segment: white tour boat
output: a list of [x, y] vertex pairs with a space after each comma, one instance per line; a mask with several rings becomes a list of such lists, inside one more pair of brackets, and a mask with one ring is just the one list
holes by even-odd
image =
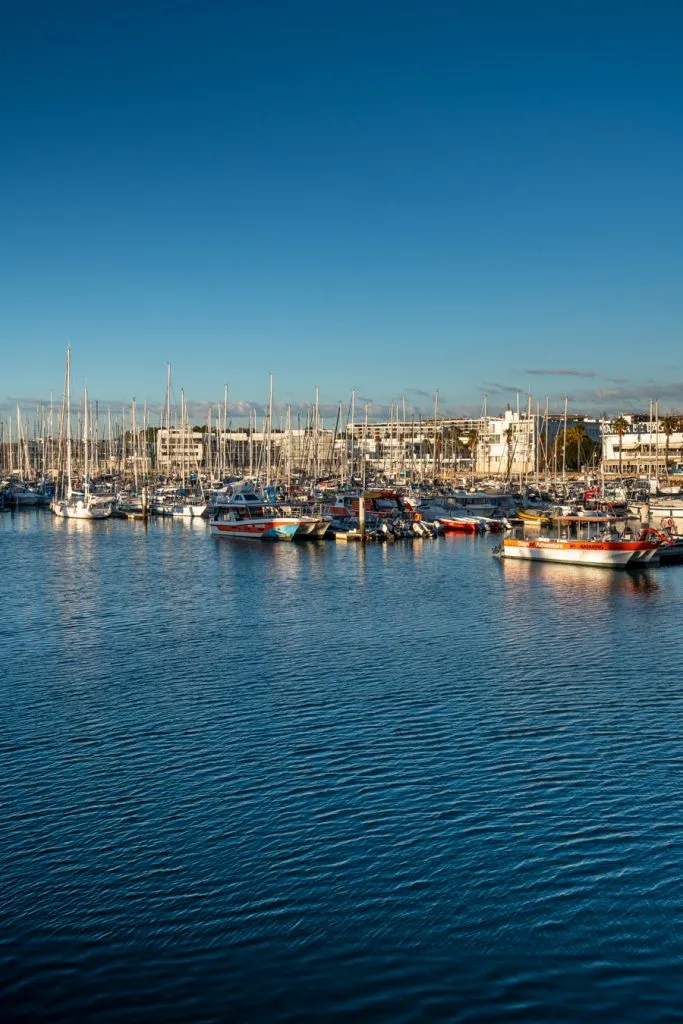
[[[567, 528], [564, 536], [550, 537], [506, 537], [493, 552], [500, 558], [563, 563], [596, 567], [621, 568], [640, 566], [650, 563], [658, 563], [660, 543], [647, 535], [634, 538], [626, 538], [615, 530], [593, 536], [580, 536], [580, 527], [590, 523], [601, 526], [606, 523], [603, 517], [590, 519], [584, 516], [568, 516], [556, 521]], [[576, 527], [577, 536], [569, 536], [569, 530], [572, 526]]]

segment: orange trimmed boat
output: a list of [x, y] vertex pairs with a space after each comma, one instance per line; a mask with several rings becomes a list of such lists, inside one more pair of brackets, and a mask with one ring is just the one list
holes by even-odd
[[302, 524], [308, 521], [306, 517], [279, 514], [276, 508], [269, 506], [261, 496], [252, 491], [245, 490], [233, 495], [231, 499], [216, 510], [210, 524], [211, 535], [223, 538], [250, 539], [269, 541], [291, 541]]
[[[558, 536], [551, 538], [540, 538], [512, 537], [504, 539], [493, 552], [498, 557], [612, 568], [624, 568], [653, 563], [658, 564], [661, 541], [644, 531], [636, 538], [620, 536], [614, 527], [615, 519], [602, 516], [572, 516], [557, 517], [554, 521], [558, 530]], [[591, 525], [604, 531], [590, 537]], [[588, 533], [581, 537], [581, 527], [588, 527]], [[606, 521], [611, 524], [609, 532], [604, 532]], [[577, 535], [569, 536], [572, 527]], [[563, 526], [565, 536], [559, 535]]]
[[483, 527], [481, 521], [474, 517], [440, 517], [434, 521], [442, 526], [443, 532], [453, 532], [474, 534], [482, 531]]
[[646, 564], [658, 558], [659, 545], [648, 541], [633, 540], [629, 541], [563, 539], [528, 539], [506, 538], [495, 552], [499, 557], [613, 568], [623, 568]]

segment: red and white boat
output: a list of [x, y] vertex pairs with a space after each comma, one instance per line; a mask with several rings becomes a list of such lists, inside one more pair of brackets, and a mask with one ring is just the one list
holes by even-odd
[[441, 516], [435, 520], [443, 528], [444, 532], [454, 532], [474, 534], [483, 531], [484, 526], [482, 522], [479, 518], [466, 516], [455, 516], [451, 517]]
[[[579, 528], [589, 524], [604, 526], [604, 518], [568, 516], [557, 520], [558, 530], [562, 526], [566, 527], [565, 535], [551, 538], [535, 537], [506, 537], [494, 552], [498, 557], [612, 568], [623, 568], [659, 562], [659, 550], [662, 542], [645, 532], [637, 537], [625, 537], [618, 534], [615, 529], [592, 536], [588, 533], [582, 537]], [[569, 530], [574, 525], [579, 536], [568, 536]]]
[[272, 541], [291, 541], [306, 518], [282, 514], [266, 502], [264, 498], [252, 491], [242, 491], [216, 509], [210, 523], [210, 531], [215, 537]]
[[598, 567], [623, 568], [645, 564], [653, 560], [658, 560], [658, 545], [648, 541], [626, 541], [561, 539], [527, 539], [505, 538], [496, 554], [505, 558], [564, 563]]

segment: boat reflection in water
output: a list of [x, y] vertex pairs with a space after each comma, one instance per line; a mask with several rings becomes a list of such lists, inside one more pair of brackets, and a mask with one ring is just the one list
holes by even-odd
[[591, 566], [574, 566], [563, 563], [540, 562], [529, 560], [515, 560], [506, 558], [497, 560], [507, 581], [517, 584], [541, 583], [554, 591], [562, 592], [563, 596], [583, 600], [588, 596], [615, 594], [630, 592], [655, 593], [661, 589], [655, 570], [640, 566], [627, 567], [618, 572], [607, 572], [602, 568]]

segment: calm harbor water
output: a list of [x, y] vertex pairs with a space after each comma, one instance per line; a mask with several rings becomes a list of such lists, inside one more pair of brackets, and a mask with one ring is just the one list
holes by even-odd
[[382, 546], [238, 544], [211, 539], [203, 523], [78, 523], [30, 511], [0, 515], [0, 563], [2, 567], [0, 768], [0, 1008], [5, 1016], [60, 1019], [478, 1021], [672, 1020], [683, 1014], [683, 566], [634, 574], [558, 566], [501, 564], [491, 557], [493, 538], [446, 537], [434, 542]]

